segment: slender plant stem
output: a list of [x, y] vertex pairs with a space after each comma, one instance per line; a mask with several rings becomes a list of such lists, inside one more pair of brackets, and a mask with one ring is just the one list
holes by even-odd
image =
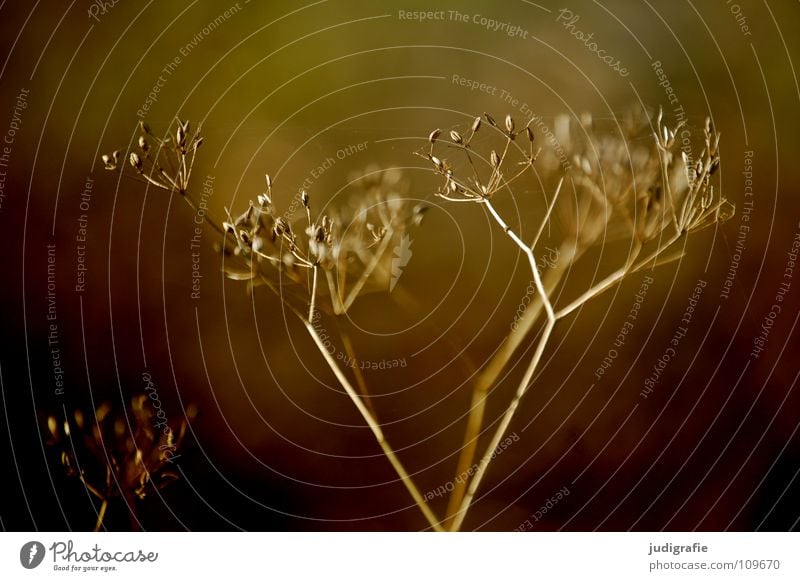
[[[517, 328], [506, 336], [498, 349], [476, 379], [473, 389], [471, 405], [456, 472], [457, 477], [473, 465], [480, 432], [482, 428], [489, 391], [495, 384], [519, 347], [527, 338], [534, 325], [539, 318], [543, 309], [542, 301], [534, 299], [517, 322]], [[567, 271], [570, 261], [578, 255], [573, 241], [562, 243], [559, 251], [560, 261], [542, 275], [546, 294], [550, 297]], [[448, 517], [452, 516], [459, 507], [465, 493], [468, 482], [464, 479], [457, 479], [448, 504]]]
[[637, 271], [656, 260], [665, 251], [669, 248], [680, 238], [681, 234], [674, 234], [667, 242], [656, 249], [649, 255], [637, 263], [634, 263], [640, 249], [638, 245], [625, 265], [582, 294], [576, 299], [566, 306], [558, 311], [556, 315], [558, 319], [563, 318], [579, 308], [588, 301], [609, 289], [629, 274]]
[[392, 238], [392, 231], [388, 230], [384, 235], [383, 241], [381, 240], [378, 252], [376, 252], [358, 280], [354, 285], [343, 304], [343, 310], [346, 312], [352, 304], [371, 275], [388, 247], [388, 245]]
[[318, 265], [314, 263], [313, 270], [312, 281], [310, 293], [310, 299], [308, 319], [309, 321], [313, 321], [315, 313], [315, 303], [317, 291]]
[[108, 505], [108, 500], [104, 498], [102, 501], [98, 514], [96, 524], [94, 530], [96, 532], [100, 531], [102, 527]]
[[557, 320], [570, 313], [591, 299], [606, 291], [623, 278], [628, 273], [637, 271], [655, 260], [668, 248], [680, 238], [680, 234], [676, 234], [640, 262], [634, 263], [640, 249], [638, 244], [624, 266], [607, 277], [569, 305], [549, 318], [538, 344], [536, 350], [523, 378], [518, 387], [514, 397], [505, 412], [483, 457], [478, 465], [474, 476], [470, 481], [465, 495], [458, 510], [453, 519], [450, 530], [455, 531], [459, 530], [473, 501], [476, 492], [495, 453], [497, 447], [504, 436], [519, 406], [520, 401], [530, 387], [533, 376], [541, 360], [542, 355]]
[[[547, 323], [528, 369], [513, 399], [481, 460], [462, 500], [459, 508], [453, 519], [450, 530], [457, 531], [462, 524], [476, 491], [493, 456], [494, 451], [505, 432], [521, 399], [525, 392], [536, 368], [556, 320], [555, 314], [551, 302], [542, 282], [533, 248], [524, 242], [505, 222], [488, 199], [484, 197], [484, 202], [491, 215], [504, 231], [512, 240], [528, 257], [536, 288], [547, 317]], [[468, 429], [480, 429], [482, 422], [485, 403], [483, 403], [479, 412]], [[563, 180], [559, 184], [554, 197], [558, 196]], [[545, 219], [549, 219], [549, 210]], [[541, 231], [536, 236], [537, 242]], [[550, 204], [551, 211], [554, 204]]]
[[465, 495], [457, 512], [454, 517], [450, 530], [459, 531], [470, 508], [476, 493], [500, 442], [504, 436], [519, 406], [520, 401], [530, 387], [533, 376], [541, 360], [542, 355], [555, 325], [555, 318], [550, 318], [547, 322], [543, 330], [534, 354], [510, 404], [507, 408], [486, 450], [477, 467], [474, 475], [470, 482]]
[[449, 526], [449, 521], [457, 511], [466, 492], [467, 480], [459, 477], [460, 475], [468, 472], [474, 460], [477, 449], [478, 437], [482, 428], [488, 394], [486, 389], [481, 389], [481, 383], [476, 383], [473, 389], [468, 418], [461, 449], [458, 460], [454, 480], [454, 488], [449, 498], [445, 519], [446, 526]]
[[488, 199], [484, 198], [484, 203], [492, 216], [498, 223], [504, 231], [527, 256], [530, 264], [534, 280], [534, 282], [544, 307], [548, 320], [553, 320], [555, 317], [552, 305], [544, 289], [534, 253], [532, 249], [510, 228], [502, 218]]
[[353, 363], [353, 374], [355, 377], [357, 385], [365, 403], [376, 420], [378, 419], [377, 413], [372, 403], [367, 385], [364, 376], [360, 367], [358, 361], [352, 342], [348, 333], [339, 326], [339, 332], [343, 345], [348, 356]]
[[[457, 477], [468, 471], [473, 464], [477, 448], [479, 434], [482, 429], [489, 389], [493, 386], [518, 347], [527, 336], [541, 312], [544, 303], [540, 300], [530, 304], [518, 322], [515, 330], [508, 334], [498, 350], [478, 377], [473, 388], [469, 414], [454, 479], [455, 483], [454, 488], [449, 498], [446, 518], [451, 518], [459, 508], [465, 494], [468, 481]], [[571, 241], [564, 241], [561, 246], [558, 255], [561, 259], [545, 273], [543, 281], [546, 295], [549, 297], [560, 281], [566, 271], [567, 267], [578, 254], [575, 244]], [[551, 215], [562, 186], [562, 180], [548, 206], [547, 212], [540, 225], [531, 248], [535, 247]]]
[[304, 324], [318, 349], [348, 395], [372, 431], [375, 438], [413, 499], [433, 529], [440, 532], [445, 531], [439, 520], [425, 501], [419, 490], [387, 441], [378, 423], [327, 349], [310, 321], [304, 320]]

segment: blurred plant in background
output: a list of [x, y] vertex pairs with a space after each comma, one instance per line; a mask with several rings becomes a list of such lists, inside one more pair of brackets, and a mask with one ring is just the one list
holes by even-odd
[[[164, 422], [159, 422], [146, 394], [133, 396], [126, 413], [114, 413], [109, 402], [102, 403], [88, 420], [81, 410], [76, 410], [61, 423], [54, 415], [47, 418], [48, 444], [59, 449], [61, 462], [68, 476], [77, 477], [89, 492], [100, 501], [95, 528], [95, 532], [104, 527], [107, 510], [115, 500], [126, 505], [132, 529], [138, 529], [137, 507], [151, 492], [163, 489], [179, 477], [171, 467], [184, 440], [187, 426], [186, 420], [182, 420], [176, 433]], [[191, 404], [185, 411], [187, 420], [193, 419], [198, 412]]]

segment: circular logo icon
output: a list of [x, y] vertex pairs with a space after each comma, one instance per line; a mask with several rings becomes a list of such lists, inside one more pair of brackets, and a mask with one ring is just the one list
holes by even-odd
[[43, 544], [37, 541], [30, 541], [23, 545], [20, 551], [20, 561], [23, 567], [27, 569], [33, 569], [40, 565], [45, 556], [45, 548]]

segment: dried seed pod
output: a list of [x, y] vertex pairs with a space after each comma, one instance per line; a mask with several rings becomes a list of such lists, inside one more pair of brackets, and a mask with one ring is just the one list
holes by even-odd
[[505, 125], [506, 129], [509, 134], [513, 133], [515, 126], [514, 119], [510, 116], [512, 115], [507, 115], [505, 119]]
[[437, 128], [430, 133], [428, 139], [431, 144], [434, 144], [441, 133], [441, 130]]
[[308, 193], [304, 190], [302, 190], [301, 193], [301, 201], [304, 207], [308, 208], [309, 206], [309, 197]]
[[453, 142], [457, 144], [462, 144], [463, 142], [463, 138], [460, 133], [454, 130], [450, 131], [450, 136]]
[[259, 203], [261, 207], [267, 206], [271, 204], [271, 200], [269, 196], [265, 193], [261, 193], [263, 194], [258, 195], [257, 200]]
[[491, 165], [495, 168], [499, 167], [501, 161], [499, 156], [495, 150], [492, 150], [491, 153], [490, 157]]
[[413, 220], [414, 224], [419, 225], [421, 222], [426, 212], [428, 211], [429, 207], [427, 204], [421, 203], [416, 205], [413, 209]]
[[531, 126], [526, 126], [526, 128], [525, 128], [527, 136], [530, 142], [534, 142], [534, 134], [530, 127]]
[[480, 129], [481, 125], [481, 119], [479, 116], [474, 119], [471, 129], [471, 131], [474, 133], [478, 131]]
[[436, 169], [442, 170], [443, 168], [443, 164], [441, 160], [435, 156], [430, 156], [430, 159], [433, 164], [438, 168]]
[[144, 121], [143, 120], [139, 122], [139, 127], [142, 132], [149, 135], [151, 132], [149, 125]]
[[138, 171], [142, 170], [143, 163], [139, 155], [134, 152], [130, 154], [130, 162], [133, 167]]
[[265, 174], [265, 178], [266, 184], [268, 189], [271, 189], [272, 185], [272, 179], [270, 175], [269, 174]]
[[496, 123], [494, 119], [489, 113], [485, 112], [484, 111], [484, 115], [486, 119], [490, 124], [491, 125], [496, 127]]
[[146, 154], [149, 150], [149, 144], [143, 135], [139, 137], [138, 141], [138, 145], [142, 152]]

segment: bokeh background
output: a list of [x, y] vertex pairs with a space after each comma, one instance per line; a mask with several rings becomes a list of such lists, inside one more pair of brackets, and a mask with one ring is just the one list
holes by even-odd
[[[431, 203], [396, 292], [367, 294], [344, 320], [325, 319], [326, 327], [346, 329], [361, 359], [401, 359], [406, 366], [364, 373], [386, 433], [423, 492], [452, 480], [475, 375], [507, 333], [530, 277], [526, 261], [478, 205], [445, 205], [433, 195], [439, 182], [416, 152], [434, 127], [463, 129], [481, 112], [522, 117], [523, 102], [547, 122], [588, 111], [601, 124], [643, 105], [675, 117], [652, 63], [659, 60], [694, 132], [709, 115], [722, 135], [720, 188], [740, 209], [745, 199], [745, 156], [752, 152], [753, 211], [730, 297], [719, 296], [736, 251], [742, 214], [689, 240], [687, 258], [658, 270], [631, 337], [601, 381], [594, 376], [642, 282], [635, 276], [559, 325], [535, 384], [510, 430], [520, 437], [491, 466], [465, 528], [479, 530], [577, 530], [797, 530], [800, 513], [800, 461], [797, 328], [800, 282], [796, 272], [762, 354], [750, 354], [783, 278], [792, 241], [800, 230], [797, 41], [793, 28], [800, 14], [798, 1], [630, 1], [374, 2], [327, 0], [312, 2], [70, 2], [0, 2], [0, 133], [4, 136], [0, 247], [2, 254], [0, 384], [3, 425], [0, 453], [4, 475], [0, 525], [8, 530], [91, 530], [99, 504], [61, 466], [58, 448], [47, 445], [46, 418], [109, 402], [122, 413], [150, 373], [173, 427], [185, 419], [188, 404], [198, 406], [178, 465], [180, 480], [140, 504], [134, 519], [116, 502], [104, 522], [109, 530], [422, 530], [426, 524], [300, 324], [264, 288], [249, 296], [241, 282], [223, 280], [213, 232], [206, 230], [200, 246], [201, 296], [191, 299], [193, 214], [187, 205], [101, 167], [100, 154], [133, 146], [141, 112], [155, 130], [166, 131], [176, 117], [203, 122], [205, 142], [196, 162], [194, 184], [213, 176], [212, 214], [241, 209], [262, 190], [265, 171], [275, 176], [275, 204], [287, 208], [304, 182], [316, 204], [339, 203], [351, 195], [353, 174], [371, 167], [402, 168], [410, 196]], [[649, 399], [639, 397], [644, 381], [665, 349], [699, 278], [708, 282], [686, 338]], [[497, 203], [523, 235], [532, 236], [542, 215], [542, 185], [531, 181]], [[48, 245], [55, 245], [56, 280], [53, 289], [64, 391], [54, 385], [47, 277]], [[488, 401], [487, 421], [495, 422], [525, 369], [523, 352]], [[625, 66], [626, 77], [605, 64], [569, 31], [582, 30]], [[79, 217], [85, 213], [87, 241], [85, 288], [77, 292]], [[482, 25], [481, 16], [518, 28], [514, 36]], [[500, 89], [493, 94], [461, 86], [453, 75]], [[440, 20], [416, 21], [404, 13], [441, 10]], [[573, 276], [576, 285], [592, 277], [596, 265], [589, 261]], [[570, 492], [536, 519], [534, 515], [565, 487]], [[566, 29], [562, 8], [579, 17]], [[447, 499], [434, 498], [433, 509], [443, 514]], [[559, 176], [551, 171], [542, 183], [551, 189]]]

